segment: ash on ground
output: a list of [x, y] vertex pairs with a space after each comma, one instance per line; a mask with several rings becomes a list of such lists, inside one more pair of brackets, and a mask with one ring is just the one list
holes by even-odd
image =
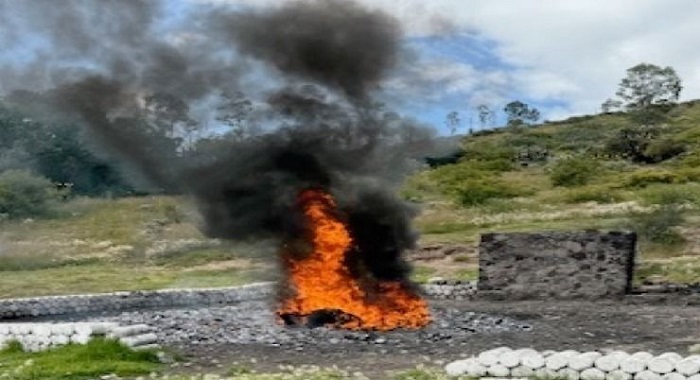
[[161, 344], [172, 346], [250, 344], [289, 348], [317, 347], [327, 345], [351, 344], [372, 345], [388, 345], [395, 347], [425, 343], [445, 342], [454, 345], [467, 344], [470, 337], [479, 334], [521, 331], [529, 331], [532, 326], [509, 317], [466, 311], [447, 306], [433, 306], [431, 309], [433, 322], [424, 328], [415, 330], [400, 329], [384, 332], [352, 331], [327, 327], [285, 326], [276, 319], [273, 308], [268, 302], [258, 301], [251, 301], [229, 306], [162, 310], [145, 310], [126, 312], [110, 316], [94, 316], [89, 319], [104, 321], [113, 321], [122, 324], [148, 324], [156, 329]]

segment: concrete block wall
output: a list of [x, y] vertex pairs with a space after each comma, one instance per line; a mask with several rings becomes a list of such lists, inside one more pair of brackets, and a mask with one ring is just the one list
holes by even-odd
[[550, 299], [601, 298], [622, 296], [631, 292], [636, 244], [636, 234], [629, 232], [582, 231], [578, 232], [507, 233], [490, 233], [482, 235], [479, 248], [479, 276], [477, 293], [481, 296], [496, 296], [500, 298], [511, 299], [543, 298]]

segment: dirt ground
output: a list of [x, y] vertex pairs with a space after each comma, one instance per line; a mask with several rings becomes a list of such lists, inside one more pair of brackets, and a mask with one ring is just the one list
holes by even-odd
[[299, 351], [261, 345], [239, 345], [182, 347], [178, 349], [187, 362], [186, 368], [179, 367], [173, 371], [191, 371], [222, 372], [235, 362], [263, 371], [277, 371], [280, 365], [302, 365], [337, 366], [354, 371], [359, 371], [374, 379], [389, 378], [391, 371], [410, 369], [421, 363], [432, 366], [440, 366], [447, 362], [475, 354], [485, 350], [501, 346], [516, 348], [532, 347], [538, 350], [595, 350], [618, 349], [632, 352], [644, 350], [657, 354], [670, 350], [687, 356], [689, 345], [700, 343], [700, 303], [694, 302], [688, 306], [688, 298], [680, 295], [641, 301], [638, 297], [629, 297], [624, 300], [602, 301], [520, 301], [514, 302], [481, 300], [463, 301], [432, 301], [433, 305], [442, 304], [466, 311], [490, 313], [511, 317], [532, 326], [530, 331], [473, 334], [466, 341], [403, 346], [399, 350], [388, 345], [366, 344], [342, 344], [317, 350], [310, 348]]

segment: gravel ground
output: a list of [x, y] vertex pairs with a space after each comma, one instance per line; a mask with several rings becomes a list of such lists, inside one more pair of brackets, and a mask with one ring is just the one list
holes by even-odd
[[286, 327], [276, 324], [271, 305], [260, 301], [245, 302], [232, 306], [191, 309], [147, 310], [107, 315], [93, 315], [86, 319], [127, 323], [144, 323], [157, 327], [162, 344], [174, 348], [186, 358], [185, 369], [178, 363], [174, 371], [213, 372], [222, 371], [233, 362], [246, 363], [259, 370], [275, 370], [280, 365], [335, 365], [352, 370], [359, 370], [373, 378], [383, 378], [386, 371], [410, 368], [418, 364], [438, 365], [500, 346], [516, 348], [531, 347], [540, 350], [584, 350], [621, 349], [629, 352], [646, 350], [656, 354], [671, 350], [686, 356], [689, 345], [700, 342], [700, 305], [686, 305], [682, 296], [638, 301], [522, 301], [514, 302], [478, 300], [466, 301], [431, 300], [434, 322], [426, 328], [414, 331], [401, 330], [382, 333], [355, 332], [325, 328]]

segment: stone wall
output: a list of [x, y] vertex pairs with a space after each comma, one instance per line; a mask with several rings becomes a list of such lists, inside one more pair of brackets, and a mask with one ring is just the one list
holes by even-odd
[[201, 289], [172, 289], [152, 291], [131, 291], [83, 295], [52, 296], [14, 299], [0, 299], [0, 320], [7, 319], [61, 315], [97, 313], [111, 313], [121, 311], [153, 308], [190, 307], [210, 305], [225, 305], [245, 301], [271, 298], [276, 290], [273, 283], [265, 282], [233, 287]]
[[[231, 287], [203, 289], [172, 289], [152, 291], [140, 291], [118, 292], [83, 295], [50, 296], [26, 298], [0, 299], [0, 321], [24, 318], [42, 317], [62, 315], [113, 313], [124, 311], [154, 308], [169, 308], [229, 305], [244, 301], [272, 299], [276, 293], [276, 284], [268, 282]], [[464, 299], [472, 297], [476, 289], [476, 282], [449, 283], [426, 284], [420, 287], [423, 294], [428, 297], [442, 299]]]
[[613, 232], [586, 231], [580, 232], [508, 233], [490, 233], [482, 235], [479, 250], [479, 271], [478, 292], [479, 296], [492, 296], [508, 299], [547, 298], [569, 299], [576, 298], [601, 298], [622, 296], [631, 292], [636, 242], [636, 234], [629, 232]]

